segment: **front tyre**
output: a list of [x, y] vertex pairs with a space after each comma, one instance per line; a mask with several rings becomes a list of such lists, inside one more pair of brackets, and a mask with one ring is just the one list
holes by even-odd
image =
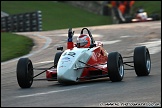
[[33, 66], [31, 60], [27, 58], [21, 58], [18, 60], [17, 67], [17, 72], [16, 70], [17, 74], [17, 79], [18, 83], [21, 88], [30, 88], [33, 82], [33, 74], [34, 76], [33, 71]]
[[141, 47], [136, 47], [134, 50], [134, 63], [135, 71], [137, 76], [145, 76], [149, 75], [151, 68], [151, 61], [149, 52], [148, 48], [147, 48], [144, 46], [139, 46]]
[[54, 61], [54, 67], [57, 67], [58, 62], [63, 52], [58, 52], [55, 54]]
[[113, 82], [117, 82], [122, 80], [124, 76], [124, 67], [123, 60], [121, 54], [120, 54], [117, 52], [112, 52], [110, 53], [109, 53], [108, 57], [107, 66], [108, 70], [108, 74], [110, 78], [111, 81]]

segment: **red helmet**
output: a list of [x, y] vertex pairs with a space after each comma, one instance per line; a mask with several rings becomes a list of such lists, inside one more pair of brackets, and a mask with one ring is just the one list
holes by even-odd
[[91, 44], [91, 40], [90, 36], [89, 36], [85, 34], [81, 34], [78, 38], [77, 36], [77, 47], [80, 48], [89, 48]]

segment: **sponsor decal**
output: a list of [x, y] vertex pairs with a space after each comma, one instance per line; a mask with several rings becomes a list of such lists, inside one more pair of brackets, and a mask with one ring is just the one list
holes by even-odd
[[[65, 57], [63, 58], [62, 58], [60, 62], [62, 63], [60, 64], [63, 64], [67, 62], [70, 63], [68, 62], [72, 62], [69, 57]], [[64, 67], [65, 67], [65, 66], [64, 65]]]
[[58, 67], [60, 68], [67, 67], [64, 65], [60, 66]]
[[66, 57], [62, 58], [62, 60], [70, 60], [70, 58], [69, 57]]

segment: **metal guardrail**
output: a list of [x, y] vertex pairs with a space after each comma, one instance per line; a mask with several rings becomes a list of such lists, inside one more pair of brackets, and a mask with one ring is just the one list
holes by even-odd
[[35, 11], [37, 12], [32, 12], [19, 14], [9, 15], [10, 16], [1, 17], [1, 32], [21, 32], [36, 31], [42, 31], [42, 15], [41, 11]]

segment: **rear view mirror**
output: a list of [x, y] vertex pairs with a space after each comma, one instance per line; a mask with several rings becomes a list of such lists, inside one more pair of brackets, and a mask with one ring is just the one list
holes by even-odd
[[58, 49], [56, 50], [60, 50], [63, 51], [63, 47], [61, 46], [56, 48]]

